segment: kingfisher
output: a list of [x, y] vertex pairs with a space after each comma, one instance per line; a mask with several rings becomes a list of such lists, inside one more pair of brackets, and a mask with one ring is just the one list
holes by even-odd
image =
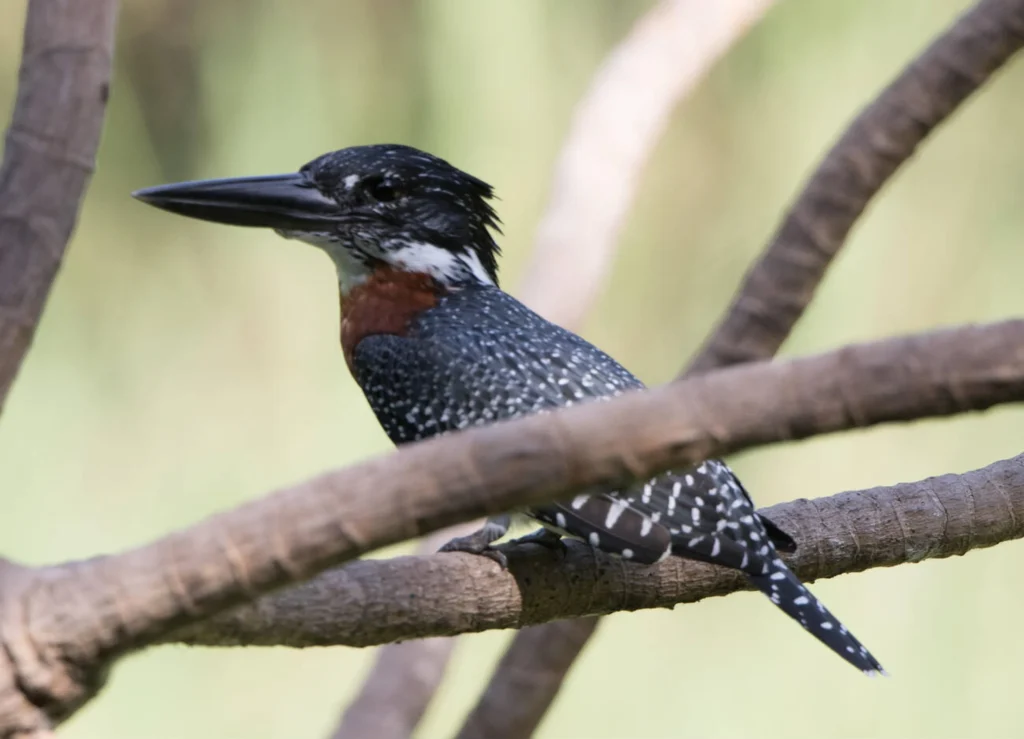
[[[341, 346], [348, 367], [387, 435], [397, 446], [475, 426], [617, 396], [644, 385], [613, 358], [580, 337], [542, 318], [499, 287], [495, 234], [501, 232], [490, 185], [437, 157], [405, 145], [384, 144], [351, 147], [320, 156], [293, 173], [175, 183], [139, 190], [133, 197], [176, 214], [224, 224], [272, 229], [281, 236], [306, 242], [326, 252], [337, 269], [341, 310]], [[648, 566], [673, 555], [739, 570], [776, 605], [837, 654], [868, 675], [886, 674], [878, 661], [787, 567], [778, 552], [795, 551], [795, 541], [756, 509], [747, 491], [723, 460], [712, 459], [619, 489], [593, 488], [565, 500], [489, 518], [477, 532], [451, 540], [443, 549], [485, 555], [507, 565], [495, 543], [508, 533], [512, 521], [526, 516], [542, 526], [522, 539], [552, 546], [569, 536], [625, 560]]]

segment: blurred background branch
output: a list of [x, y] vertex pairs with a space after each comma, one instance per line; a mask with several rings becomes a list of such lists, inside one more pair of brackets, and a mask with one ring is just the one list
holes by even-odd
[[92, 173], [108, 98], [117, 8], [117, 0], [85, 0], [71, 4], [57, 0], [31, 0], [28, 5], [16, 102], [6, 137], [0, 175], [0, 402], [2, 406], [29, 347], [78, 216], [79, 206]]
[[[456, 642], [448, 637], [435, 637], [384, 645], [378, 649], [373, 666], [356, 696], [344, 711], [340, 723], [332, 735], [333, 739], [361, 739], [368, 736], [377, 739], [399, 739], [410, 736], [420, 722], [443, 679]], [[417, 546], [419, 556], [433, 556], [449, 539], [471, 533], [482, 524], [480, 520], [441, 530], [423, 538]]]
[[[16, 99], [0, 165], [0, 408], [4, 403], [32, 341], [77, 218], [80, 204], [92, 174], [108, 99], [117, 9], [117, 0], [82, 0], [73, 4], [54, 0], [31, 0], [27, 8]], [[31, 582], [27, 571], [0, 558], [0, 631], [6, 648], [0, 662], [0, 734], [49, 737], [50, 721], [33, 700], [31, 679], [18, 678], [9, 649], [10, 620], [20, 615], [8, 605], [22, 596]], [[61, 698], [71, 705], [79, 701], [78, 685], [71, 681]]]
[[936, 40], [854, 120], [819, 165], [758, 262], [750, 269], [726, 314], [687, 370], [694, 373], [742, 362], [760, 360], [774, 355], [794, 328], [855, 223], [873, 197], [905, 161], [911, 157], [921, 142], [1024, 45], [1024, 0], [981, 0]]
[[546, 318], [574, 330], [579, 330], [611, 268], [619, 237], [647, 162], [679, 101], [697, 86], [714, 64], [772, 4], [774, 0], [722, 0], [711, 4], [697, 0], [662, 0], [643, 16], [602, 64], [574, 113], [569, 133], [557, 161], [546, 210], [540, 221], [519, 299]]

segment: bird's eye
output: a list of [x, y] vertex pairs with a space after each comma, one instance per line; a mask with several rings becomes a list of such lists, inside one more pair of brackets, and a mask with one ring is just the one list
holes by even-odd
[[376, 178], [365, 183], [366, 191], [369, 196], [374, 200], [378, 202], [391, 202], [397, 199], [400, 193], [394, 185], [390, 184], [382, 179]]

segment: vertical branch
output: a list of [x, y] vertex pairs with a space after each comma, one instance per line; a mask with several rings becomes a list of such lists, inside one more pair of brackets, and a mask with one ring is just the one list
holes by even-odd
[[472, 739], [476, 737], [530, 737], [557, 695], [572, 665], [600, 623], [598, 617], [585, 617], [576, 619], [555, 621], [522, 629], [516, 635], [512, 644], [499, 663], [494, 676], [458, 734], [456, 739]]
[[0, 402], [2, 406], [29, 346], [76, 221], [79, 205], [92, 173], [108, 96], [117, 4], [115, 0], [29, 0], [16, 103], [6, 138], [3, 163], [0, 167]]
[[[696, 0], [663, 0], [642, 17], [624, 40], [609, 55], [596, 74], [587, 93], [578, 106], [555, 169], [548, 208], [539, 225], [532, 257], [521, 292], [522, 301], [551, 321], [576, 330], [597, 298], [612, 264], [617, 241], [648, 158], [662, 134], [676, 105], [699, 83], [714, 62], [767, 10], [773, 0], [720, 0], [712, 4]], [[574, 280], [565, 281], [565, 274], [573, 274]]]
[[773, 357], [810, 302], [825, 273], [868, 203], [904, 162], [910, 158], [920, 143], [1024, 44], [1024, 0], [981, 0], [930, 46], [856, 118], [826, 156], [786, 216], [767, 249], [748, 274], [723, 319], [687, 370], [695, 373], [733, 364]]

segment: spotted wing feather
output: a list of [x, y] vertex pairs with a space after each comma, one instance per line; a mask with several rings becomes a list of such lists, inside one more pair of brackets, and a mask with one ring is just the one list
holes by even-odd
[[[547, 322], [496, 288], [467, 289], [441, 299], [438, 306], [418, 316], [406, 336], [378, 335], [361, 340], [353, 354], [353, 372], [385, 430], [399, 444], [456, 430], [617, 395], [642, 384], [607, 355], [575, 335]], [[590, 491], [569, 502], [544, 506], [529, 512], [542, 523], [592, 543], [598, 548], [640, 562], [654, 562], [670, 553], [738, 569], [785, 611], [846, 660], [872, 675], [881, 670], [877, 662], [802, 584], [778, 557], [775, 541], [787, 549], [796, 546], [791, 538], [757, 514], [747, 492], [723, 462], [712, 459], [690, 470], [669, 472], [621, 491]]]

